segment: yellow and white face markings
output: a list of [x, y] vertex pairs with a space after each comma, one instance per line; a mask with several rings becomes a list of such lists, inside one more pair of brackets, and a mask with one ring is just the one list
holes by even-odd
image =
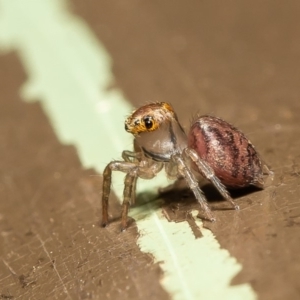
[[[28, 77], [21, 91], [24, 101], [39, 100], [61, 142], [76, 145], [83, 167], [92, 167], [101, 172], [111, 159], [120, 157], [122, 149], [131, 149], [131, 136], [124, 131], [124, 119], [133, 109], [120, 90], [107, 88], [115, 81], [111, 70], [112, 62], [110, 56], [83, 21], [69, 12], [65, 0], [30, 0], [26, 1], [14, 0], [0, 0], [0, 46], [2, 51], [17, 51]], [[138, 243], [142, 251], [152, 254], [157, 262], [161, 262], [164, 273], [161, 283], [173, 299], [255, 299], [256, 295], [249, 284], [231, 286], [230, 281], [242, 268], [226, 249], [221, 249], [218, 242], [210, 231], [203, 228], [200, 220], [195, 219], [203, 234], [202, 238], [196, 239], [187, 223], [169, 223], [158, 208], [149, 206], [145, 217], [139, 218], [140, 208], [131, 209], [131, 216], [135, 216], [140, 234]], [[139, 191], [150, 190], [168, 181], [162, 176], [153, 181], [141, 181]], [[123, 174], [114, 174], [114, 186], [122, 186]], [[122, 189], [115, 190], [121, 201]]]

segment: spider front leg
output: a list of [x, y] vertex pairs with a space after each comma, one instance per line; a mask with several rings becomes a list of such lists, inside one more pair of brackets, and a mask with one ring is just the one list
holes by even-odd
[[137, 176], [129, 173], [125, 176], [124, 185], [123, 199], [122, 208], [121, 230], [122, 231], [123, 231], [127, 228], [127, 224], [129, 205], [134, 203], [131, 202], [135, 201], [136, 187]]
[[[141, 152], [137, 152], [126, 150], [125, 149], [122, 153], [122, 158], [127, 162], [132, 162], [136, 163], [141, 161], [142, 159], [142, 154]], [[131, 204], [134, 204], [136, 201], [136, 188], [138, 176], [135, 176], [131, 183], [132, 189], [130, 192], [131, 196]], [[125, 181], [126, 183], [126, 178]]]
[[215, 174], [212, 168], [203, 160], [202, 160], [194, 149], [186, 148], [185, 147], [184, 153], [195, 163], [199, 170], [205, 177], [206, 178], [212, 182], [212, 183], [220, 193], [226, 200], [230, 202], [234, 209], [237, 210], [239, 209], [239, 205], [235, 204], [232, 198], [226, 188]]
[[[103, 175], [102, 198], [102, 221], [101, 223], [104, 228], [108, 223], [108, 205], [109, 197], [111, 189], [111, 183], [112, 171], [121, 171], [125, 173], [129, 176], [131, 172], [138, 168], [138, 165], [135, 163], [123, 161], [113, 161], [108, 164], [104, 170]], [[126, 181], [127, 176], [126, 175], [125, 180], [124, 194], [126, 194], [126, 201], [128, 201], [128, 195], [131, 195], [132, 190], [132, 186], [125, 186], [127, 181], [129, 185], [132, 181], [132, 179], [129, 179]], [[129, 188], [129, 192], [127, 191]]]
[[111, 187], [111, 181], [112, 171], [120, 171], [126, 173], [124, 184], [124, 190], [123, 194], [124, 198], [122, 206], [122, 215], [121, 228], [123, 232], [127, 226], [127, 217], [130, 203], [132, 198], [135, 193], [135, 183], [138, 177], [145, 179], [152, 179], [162, 168], [164, 164], [150, 160], [141, 157], [140, 161], [133, 162], [123, 161], [114, 161], [108, 164], [103, 173], [103, 182], [102, 205], [102, 226], [105, 227], [108, 223], [108, 203]]
[[189, 168], [188, 166], [181, 156], [177, 154], [173, 156], [173, 160], [177, 163], [179, 175], [183, 176], [190, 188], [193, 192], [200, 206], [204, 211], [208, 219], [213, 222], [216, 220], [211, 211], [209, 207], [206, 199], [202, 191], [199, 186], [198, 182], [195, 176]]

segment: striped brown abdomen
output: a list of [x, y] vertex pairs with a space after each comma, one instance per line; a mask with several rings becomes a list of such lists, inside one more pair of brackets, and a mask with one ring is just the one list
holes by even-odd
[[201, 159], [205, 160], [213, 169], [216, 175], [221, 181], [225, 185], [232, 188], [243, 187], [251, 185], [261, 186], [262, 176], [263, 178], [262, 165], [259, 156], [254, 147], [242, 132], [220, 118], [209, 116], [202, 116], [193, 122], [188, 135], [188, 146], [196, 150]]

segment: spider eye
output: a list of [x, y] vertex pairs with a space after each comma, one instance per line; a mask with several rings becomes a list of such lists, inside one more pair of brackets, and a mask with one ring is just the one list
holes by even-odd
[[144, 124], [146, 128], [150, 130], [151, 129], [153, 128], [153, 122], [152, 117], [148, 116], [147, 116], [143, 118]]

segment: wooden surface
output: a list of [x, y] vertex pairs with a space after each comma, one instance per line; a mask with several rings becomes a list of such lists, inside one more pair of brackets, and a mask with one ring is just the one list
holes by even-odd
[[[204, 189], [218, 219], [217, 223], [205, 225], [214, 233], [222, 248], [227, 249], [244, 267], [231, 284], [249, 283], [260, 299], [298, 299], [300, 295], [300, 227], [300, 141], [300, 106], [299, 102], [300, 50], [300, 5], [298, 1], [259, 1], [243, 2], [234, 0], [226, 3], [219, 1], [129, 1], [72, 1], [72, 12], [84, 19], [113, 58], [113, 71], [117, 85], [136, 107], [148, 101], [170, 101], [187, 129], [192, 115], [197, 112], [216, 115], [232, 123], [246, 133], [275, 173], [275, 179], [271, 186], [262, 191], [247, 190], [233, 194], [241, 210], [236, 218], [233, 212], [220, 209], [225, 205], [211, 188]], [[136, 243], [138, 233], [134, 223], [124, 235], [118, 232], [119, 219], [104, 230], [99, 227], [101, 177], [92, 169], [84, 169], [78, 158], [75, 147], [63, 145], [59, 142], [48, 119], [39, 103], [29, 104], [20, 99], [19, 88], [27, 78], [17, 52], [9, 52], [0, 57], [1, 108], [0, 113], [0, 173], [0, 299], [169, 299], [173, 298], [161, 287], [160, 280], [164, 276], [158, 263], [153, 263], [152, 257], [140, 251]], [[165, 197], [161, 208], [170, 221], [185, 221], [187, 211], [196, 207], [192, 195], [181, 197], [176, 193]], [[120, 214], [120, 206], [114, 197], [110, 211], [116, 220]], [[174, 204], [179, 210], [174, 215]]]

